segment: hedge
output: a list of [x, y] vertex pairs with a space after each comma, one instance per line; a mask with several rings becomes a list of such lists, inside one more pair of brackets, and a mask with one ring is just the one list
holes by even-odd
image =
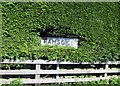
[[[118, 40], [119, 34], [118, 32], [119, 28], [119, 3], [108, 3], [106, 2], [102, 3], [72, 2], [28, 2], [24, 3], [18, 2], [15, 3], [11, 2], [5, 2], [3, 3], [2, 4], [2, 38], [2, 58], [5, 59], [38, 59], [59, 60], [66, 60], [78, 62], [85, 61], [93, 62], [94, 61], [112, 61], [119, 60], [120, 53], [119, 46], [119, 38]], [[79, 40], [79, 45], [78, 49], [70, 48], [72, 47], [49, 46], [43, 46], [40, 44], [41, 38], [39, 37], [45, 37], [43, 36], [56, 37], [61, 37], [78, 38]]]
[[[112, 78], [109, 80], [101, 80], [93, 81], [79, 82], [65, 83], [55, 83], [43, 84], [39, 84], [42, 86], [84, 86], [82, 85], [89, 86], [119, 86], [120, 84], [120, 78]], [[0, 86], [32, 86], [30, 85], [26, 85], [22, 83], [20, 79], [18, 79], [13, 81], [9, 84], [11, 85], [7, 85], [5, 84]]]

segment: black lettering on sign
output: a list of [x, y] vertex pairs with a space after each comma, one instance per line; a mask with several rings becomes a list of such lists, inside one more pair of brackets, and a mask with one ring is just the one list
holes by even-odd
[[56, 45], [65, 46], [69, 46], [77, 48], [78, 46], [78, 39], [72, 38], [64, 38], [50, 37], [45, 37], [41, 39], [41, 44], [44, 45]]
[[71, 45], [69, 44], [69, 40], [66, 40], [66, 46], [67, 46]]
[[61, 43], [63, 45], [65, 45], [65, 40], [62, 40]]
[[57, 40], [57, 45], [60, 45], [60, 40]]
[[47, 40], [44, 40], [44, 43], [47, 44]]
[[55, 44], [56, 46], [56, 40], [52, 40], [52, 44]]
[[51, 40], [49, 38], [48, 43], [49, 44], [51, 44]]

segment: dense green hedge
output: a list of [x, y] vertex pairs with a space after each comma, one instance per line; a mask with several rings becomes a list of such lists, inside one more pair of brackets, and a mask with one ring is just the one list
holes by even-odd
[[[56, 83], [52, 84], [54, 83], [45, 84], [41, 84], [41, 86], [84, 86], [82, 85], [89, 86], [120, 86], [120, 78], [113, 78], [109, 80], [103, 80], [91, 81], [83, 82], [79, 82], [65, 83]], [[12, 81], [10, 84], [10, 85], [6, 85], [8, 86], [32, 86], [30, 85], [26, 85], [22, 84], [21, 80], [19, 79]], [[7, 84], [5, 84], [3, 85], [0, 86], [7, 86], [5, 85]]]
[[[3, 28], [2, 33], [3, 31], [2, 40], [2, 56], [5, 60], [5, 58], [14, 59], [46, 59], [53, 60], [58, 59], [74, 61], [102, 61], [115, 60], [119, 60], [119, 57], [120, 51], [118, 48], [118, 33], [119, 25], [118, 27], [119, 13], [119, 9], [118, 4], [120, 3], [83, 3], [77, 2], [73, 3], [53, 2], [55, 3], [49, 2], [43, 2], [39, 3], [35, 2], [20, 3], [16, 2], [17, 3], [8, 2], [10, 3], [2, 3], [2, 26]], [[67, 47], [51, 46], [41, 46], [40, 41], [40, 37], [42, 36], [46, 36], [63, 37], [78, 38], [79, 40], [79, 48], [77, 49]]]

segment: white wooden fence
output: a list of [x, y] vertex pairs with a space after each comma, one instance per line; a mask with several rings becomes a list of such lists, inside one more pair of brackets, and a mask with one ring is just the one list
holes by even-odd
[[[90, 64], [92, 63], [85, 62], [81, 63], [66, 62], [60, 61], [55, 61], [39, 60], [25, 60], [23, 61], [19, 60], [13, 61], [15, 60], [5, 60], [2, 62], [0, 62], [0, 64], [31, 64], [36, 65], [36, 66], [35, 70], [22, 69], [18, 70], [0, 70], [0, 74], [1, 76], [4, 75], [12, 75], [10, 76], [15, 75], [34, 75], [35, 77], [34, 79], [28, 78], [21, 78], [21, 81], [25, 84], [33, 84], [50, 83], [55, 83], [72, 82], [89, 81], [100, 80], [102, 79], [103, 80], [112, 78], [114, 76], [108, 76], [107, 74], [111, 73], [115, 74], [120, 73], [120, 69], [118, 68], [109, 68], [109, 65], [114, 64], [112, 65], [116, 65], [120, 64], [120, 61], [111, 62], [113, 61], [100, 63], [99, 62], [93, 63], [92, 64], [104, 64], [105, 66], [105, 68], [95, 69], [75, 69], [71, 70], [65, 69], [67, 70], [60, 69], [61, 64], [62, 65], [63, 65], [67, 64], [66, 65], [70, 64], [74, 65], [78, 65], [85, 64], [83, 65]], [[88, 78], [74, 78], [60, 77], [61, 74], [65, 75], [70, 74], [68, 75], [73, 74], [71, 75], [76, 74], [89, 74], [87, 73], [92, 74], [104, 74], [104, 76]], [[46, 64], [56, 65], [56, 70], [45, 70], [41, 69], [41, 65], [45, 65]], [[7, 79], [3, 78], [0, 78], [0, 83], [3, 84], [8, 84], [16, 78], [11, 78]], [[41, 78], [43, 77], [39, 76], [43, 74], [47, 74], [52, 75], [50, 74], [56, 75], [56, 78], [47, 78], [49, 77]]]

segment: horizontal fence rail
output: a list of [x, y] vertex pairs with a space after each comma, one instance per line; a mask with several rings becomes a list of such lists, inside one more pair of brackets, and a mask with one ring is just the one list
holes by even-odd
[[111, 70], [110, 69], [98, 70], [91, 70], [87, 69], [89, 70], [58, 70], [60, 71], [56, 70], [41, 70], [37, 71], [33, 70], [0, 70], [0, 75], [27, 75], [40, 74], [86, 74], [91, 73], [93, 74], [96, 73], [94, 74], [99, 73], [117, 73], [120, 71], [117, 69], [113, 70], [115, 69]]
[[[63, 78], [57, 79], [22, 79], [20, 80], [24, 83], [22, 84], [35, 84], [48, 83], [59, 83], [72, 82], [81, 82], [85, 81], [83, 82], [88, 81], [92, 81], [103, 80], [107, 80], [111, 78], [112, 77], [101, 77], [97, 78], [98, 77], [94, 78], [78, 78], [64, 79]], [[13, 81], [15, 79], [0, 79], [0, 82], [7, 84], [10, 84], [10, 81]]]
[[116, 61], [102, 62], [81, 62], [75, 63], [77, 62], [63, 61], [56, 61], [42, 60], [9, 60], [7, 59], [2, 62], [0, 62], [0, 64], [6, 64], [4, 63], [13, 64], [120, 64], [120, 61]]
[[[105, 80], [107, 79], [108, 80], [113, 77], [118, 77], [117, 75], [109, 76], [107, 75], [110, 74], [118, 74], [119, 76], [120, 72], [120, 68], [119, 67], [115, 68], [114, 67], [109, 68], [109, 65], [119, 65], [120, 63], [120, 61], [116, 61], [102, 62], [97, 62], [93, 63], [85, 62], [77, 63], [66, 61], [67, 62], [63, 61], [56, 61], [40, 60], [5, 60], [1, 62], [0, 63], [1, 64], [20, 64], [35, 65], [35, 69], [31, 70], [32, 69], [16, 69], [12, 70], [14, 69], [4, 70], [0, 70], [0, 75], [5, 76], [5, 75], [8, 76], [8, 75], [11, 76], [16, 75], [21, 76], [19, 75], [23, 75], [27, 76], [25, 75], [31, 76], [29, 75], [34, 75], [35, 77], [34, 79], [27, 77], [29, 78], [21, 78], [21, 81], [25, 84], [33, 84], [50, 83], [56, 83], [73, 82], [78, 82], [83, 81], [81, 82], [88, 81]], [[79, 69], [81, 68], [73, 69], [61, 69], [60, 66], [63, 65], [89, 65], [87, 64], [100, 65], [104, 65], [104, 68], [96, 69], [92, 68], [94, 69], [88, 69], [90, 68], [84, 69]], [[67, 75], [75, 75], [77, 74], [103, 74], [103, 76], [98, 77], [82, 78], [75, 77], [75, 78], [70, 77]], [[10, 84], [10, 81], [12, 81], [16, 79], [17, 78], [0, 78], [0, 84]], [[55, 65], [56, 67], [56, 69], [43, 69], [42, 70], [41, 65]], [[56, 76], [51, 78], [47, 77], [41, 77], [41, 75], [54, 75]], [[64, 77], [61, 77], [61, 75], [64, 75]]]

